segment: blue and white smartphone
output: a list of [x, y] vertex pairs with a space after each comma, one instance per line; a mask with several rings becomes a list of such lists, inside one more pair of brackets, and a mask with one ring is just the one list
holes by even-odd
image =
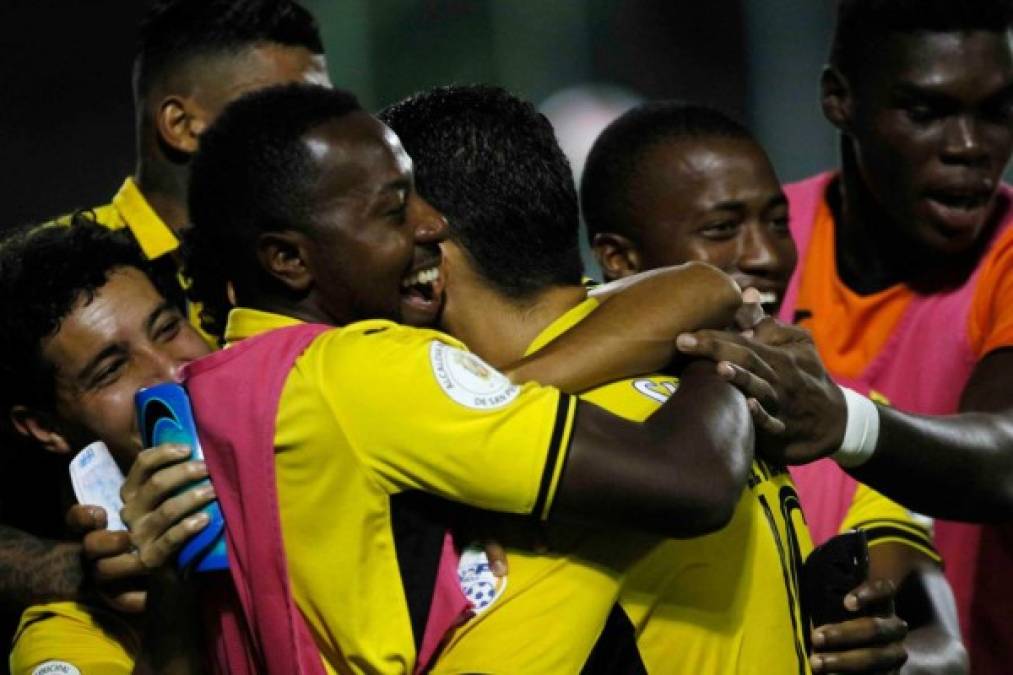
[[[135, 396], [135, 403], [142, 440], [146, 448], [168, 443], [188, 445], [191, 449], [190, 460], [200, 460], [204, 458], [200, 444], [188, 395], [180, 384], [168, 382], [139, 390]], [[185, 544], [178, 555], [178, 567], [185, 572], [192, 570], [203, 572], [228, 569], [228, 562], [224, 532], [224, 521], [218, 501], [214, 501], [202, 508], [209, 517], [209, 524]], [[206, 484], [209, 480], [203, 479], [186, 486], [184, 490]]]

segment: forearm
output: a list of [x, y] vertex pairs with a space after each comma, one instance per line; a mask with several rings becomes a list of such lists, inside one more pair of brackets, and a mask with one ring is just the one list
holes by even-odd
[[970, 412], [946, 417], [918, 416], [879, 406], [880, 430], [875, 452], [868, 462], [851, 471], [855, 478], [870, 485], [895, 500], [917, 511], [941, 518], [975, 521], [1007, 521], [1013, 518], [1013, 422], [1008, 414]]
[[578, 408], [572, 449], [556, 503], [556, 514], [599, 523], [635, 527], [669, 537], [699, 536], [720, 528], [730, 519], [746, 479], [752, 456], [753, 432], [743, 395], [711, 372], [701, 373], [690, 366], [678, 391], [643, 424], [629, 423], [586, 403]]
[[937, 625], [923, 627], [910, 631], [904, 643], [909, 658], [901, 670], [901, 675], [966, 675], [969, 671], [967, 654], [960, 640]]
[[84, 578], [81, 560], [81, 547], [76, 544], [44, 540], [11, 527], [0, 525], [0, 603], [10, 608], [18, 610], [32, 604], [54, 600], [72, 600], [78, 597]]
[[515, 382], [537, 381], [573, 393], [585, 390], [615, 380], [660, 370], [668, 365], [675, 354], [675, 339], [680, 333], [705, 328], [722, 328], [731, 324], [741, 301], [741, 294], [731, 279], [715, 268], [702, 263], [691, 263], [677, 267], [657, 270], [634, 277], [632, 281], [616, 282], [622, 285], [617, 288], [610, 285], [597, 295], [602, 303], [589, 317], [535, 354], [505, 369], [505, 373]]

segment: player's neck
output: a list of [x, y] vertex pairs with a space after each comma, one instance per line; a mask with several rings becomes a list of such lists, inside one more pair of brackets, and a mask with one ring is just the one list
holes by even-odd
[[160, 158], [142, 157], [138, 162], [135, 178], [139, 189], [149, 204], [168, 227], [178, 234], [189, 224], [187, 205], [187, 185], [189, 177], [189, 165], [177, 165]]
[[585, 299], [586, 291], [583, 286], [552, 286], [524, 300], [511, 299], [485, 284], [477, 283], [466, 289], [458, 287], [454, 292], [455, 296], [444, 315], [443, 328], [462, 341], [474, 352], [495, 367], [503, 367], [520, 359], [537, 336], [554, 321]]

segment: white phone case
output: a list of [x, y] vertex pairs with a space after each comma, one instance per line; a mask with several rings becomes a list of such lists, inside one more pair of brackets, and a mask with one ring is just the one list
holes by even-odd
[[104, 443], [97, 441], [87, 446], [76, 455], [70, 464], [70, 474], [74, 492], [79, 503], [100, 506], [106, 511], [109, 530], [127, 530], [119, 515], [123, 505], [120, 495], [120, 489], [125, 480], [124, 476]]

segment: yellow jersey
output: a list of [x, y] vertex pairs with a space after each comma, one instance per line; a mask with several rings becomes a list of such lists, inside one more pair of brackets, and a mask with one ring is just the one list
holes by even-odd
[[[425, 614], [416, 610], [432, 595], [432, 584], [414, 582], [427, 577], [423, 552], [429, 544], [441, 545], [444, 530], [438, 523], [427, 530], [424, 515], [440, 507], [433, 496], [486, 509], [545, 519], [549, 514], [570, 443], [576, 400], [554, 389], [531, 383], [518, 387], [463, 348], [460, 342], [437, 331], [412, 328], [374, 319], [323, 332], [300, 354], [287, 378], [279, 400], [274, 439], [278, 505], [293, 596], [307, 622], [326, 665], [334, 672], [407, 673], [414, 667]], [[292, 318], [241, 308], [231, 311], [225, 335], [229, 343], [296, 323]]]
[[[90, 209], [98, 223], [111, 230], [128, 230], [147, 259], [154, 260], [171, 255], [177, 268], [177, 276], [181, 289], [185, 292], [189, 284], [185, 277], [178, 272], [179, 260], [175, 258], [181, 243], [178, 237], [150, 205], [132, 178], [128, 177], [115, 195], [110, 203]], [[190, 323], [197, 329], [209, 344], [216, 345], [216, 341], [201, 328], [200, 317], [200, 304], [187, 302], [187, 312]], [[66, 218], [61, 218], [58, 222], [65, 222]]]
[[[543, 535], [551, 547], [545, 552], [510, 545], [517, 539], [508, 532], [493, 536], [507, 547], [509, 574], [504, 578], [493, 577], [480, 546], [467, 548], [459, 572], [463, 588], [476, 609], [476, 616], [456, 631], [443, 650], [431, 672], [441, 675], [472, 673], [521, 673], [533, 675], [582, 672], [598, 639], [607, 640], [609, 652], [616, 652], [616, 643], [629, 641], [629, 651], [637, 658], [632, 625], [626, 620], [611, 621], [603, 635], [609, 613], [614, 607], [625, 572], [659, 540], [641, 533], [554, 528]], [[583, 394], [579, 397], [627, 419], [643, 422], [676, 387], [676, 378], [658, 375], [615, 382]], [[587, 299], [556, 319], [537, 336], [525, 353], [533, 353], [581, 321], [599, 305], [595, 299]]]
[[133, 672], [135, 656], [140, 648], [139, 634], [121, 616], [103, 609], [70, 602], [54, 602], [29, 607], [22, 615], [13, 643], [9, 664], [11, 675], [128, 675]]

